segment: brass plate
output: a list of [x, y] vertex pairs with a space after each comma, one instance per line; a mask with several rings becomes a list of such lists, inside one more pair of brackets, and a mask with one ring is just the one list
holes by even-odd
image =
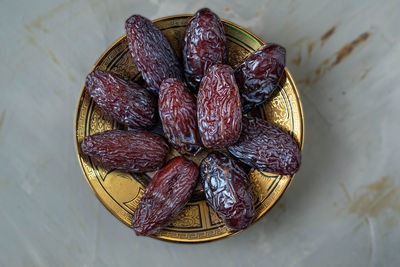
[[[99, 109], [83, 88], [76, 111], [75, 133], [77, 154], [82, 170], [90, 186], [98, 198], [111, 213], [129, 227], [131, 223], [131, 219], [146, 186], [152, 174], [140, 175], [118, 171], [103, 166], [83, 154], [80, 148], [80, 143], [85, 136], [103, 131], [122, 127]], [[156, 233], [153, 237], [165, 240], [181, 242], [201, 242], [214, 240], [237, 233], [226, 227], [216, 215], [204, 199], [200, 197], [189, 202], [170, 225]], [[301, 104], [295, 84], [288, 70], [286, 68], [286, 78], [281, 81], [281, 89], [271, 101], [261, 107], [252, 114], [275, 124], [288, 131], [303, 148], [303, 116]], [[251, 170], [249, 174], [255, 198], [256, 212], [254, 223], [258, 221], [277, 201], [282, 195], [292, 180], [294, 176], [283, 176]], [[130, 55], [125, 34], [105, 51], [92, 69], [107, 70], [121, 75], [143, 84], [141, 77]], [[229, 52], [229, 64], [235, 66], [264, 43], [261, 39], [248, 31], [229, 21], [223, 20], [226, 33]], [[192, 15], [178, 15], [155, 20], [154, 23], [168, 39], [179, 57], [185, 26]], [[203, 153], [193, 160], [198, 163], [204, 155]], [[169, 156], [178, 155], [176, 151]]]

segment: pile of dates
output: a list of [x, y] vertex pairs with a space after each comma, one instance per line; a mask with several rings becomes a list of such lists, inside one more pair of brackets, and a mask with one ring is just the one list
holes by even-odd
[[[150, 182], [133, 216], [132, 226], [137, 235], [149, 235], [168, 225], [189, 200], [196, 186], [200, 181], [208, 203], [227, 226], [234, 230], [246, 229], [253, 220], [255, 212], [253, 196], [248, 176], [242, 168], [243, 164], [259, 170], [284, 175], [291, 175], [298, 171], [301, 159], [299, 146], [285, 131], [258, 118], [243, 115], [270, 99], [284, 74], [286, 50], [277, 44], [263, 45], [235, 68], [227, 65], [228, 53], [224, 28], [218, 16], [207, 8], [202, 8], [188, 21], [183, 40], [181, 64], [167, 39], [151, 21], [139, 15], [133, 15], [126, 22], [126, 31], [131, 55], [148, 87], [144, 88], [130, 80], [110, 72], [95, 70], [86, 77], [86, 90], [100, 108], [130, 130], [111, 130], [86, 136], [81, 144], [82, 152], [109, 167], [136, 173], [150, 172], [158, 170]], [[209, 152], [199, 166], [183, 156], [195, 156], [201, 149]], [[171, 147], [175, 148], [182, 155], [165, 162]], [[153, 133], [160, 117], [164, 136]]]

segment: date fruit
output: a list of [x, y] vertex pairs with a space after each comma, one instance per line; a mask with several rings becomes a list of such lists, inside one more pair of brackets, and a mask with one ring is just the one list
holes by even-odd
[[162, 123], [164, 133], [171, 144], [182, 154], [194, 155], [201, 149], [201, 145], [198, 133], [196, 110], [196, 101], [187, 88], [181, 81], [175, 78], [170, 78], [163, 81], [160, 88], [159, 99], [158, 98], [159, 113]]
[[280, 79], [284, 73], [286, 49], [276, 44], [267, 44], [262, 46], [256, 51], [250, 55], [240, 64], [235, 69], [235, 77], [240, 91], [242, 103], [243, 112], [246, 113], [255, 107], [267, 101], [278, 86]]
[[301, 156], [299, 148], [295, 140], [290, 135], [279, 128], [266, 122], [259, 118], [253, 117], [243, 117], [243, 123], [241, 135], [237, 143], [227, 148], [230, 153], [244, 163], [252, 167], [260, 170], [283, 175], [292, 175], [297, 172], [300, 166]]
[[158, 94], [160, 85], [165, 78], [177, 78], [183, 80], [181, 67], [174, 51], [167, 39], [157, 27], [148, 19], [139, 15], [133, 15], [127, 20], [125, 25], [129, 47], [132, 56], [135, 64], [142, 75], [148, 86], [154, 93]]
[[155, 174], [146, 189], [133, 216], [132, 223], [132, 227], [137, 235], [147, 236], [156, 232], [160, 229], [170, 224], [173, 219], [189, 200], [198, 180], [199, 173], [197, 165], [181, 156], [173, 159], [164, 167]]
[[254, 218], [254, 207], [253, 196], [250, 183], [246, 174], [235, 161], [227, 154], [220, 152], [212, 152], [201, 162], [200, 171], [201, 181], [207, 199], [209, 204], [220, 218], [223, 220], [228, 227], [235, 230], [239, 230], [247, 228]]
[[99, 70], [95, 70], [86, 77], [86, 90], [96, 103], [102, 110], [120, 123], [135, 129], [147, 129], [154, 125], [156, 121], [156, 101], [153, 95], [148, 90], [143, 88], [137, 84], [123, 77], [113, 73]]
[[223, 147], [233, 144], [238, 138], [241, 130], [242, 112], [239, 92], [236, 84], [232, 68], [230, 66], [221, 64], [216, 64], [208, 68], [206, 75], [202, 79], [199, 89], [197, 103], [197, 107], [198, 125], [201, 138], [203, 144], [206, 148]]
[[200, 82], [208, 67], [216, 63], [227, 63], [227, 50], [225, 33], [224, 28], [218, 16], [206, 7], [196, 12], [187, 25], [183, 42], [183, 58], [184, 72], [187, 84], [192, 91], [197, 92]]
[[138, 173], [154, 171], [162, 167], [170, 148], [161, 136], [147, 132], [137, 132], [117, 130], [111, 130], [109, 131], [101, 132], [85, 137], [82, 142], [81, 147], [83, 152], [106, 166], [130, 172], [138, 172]]

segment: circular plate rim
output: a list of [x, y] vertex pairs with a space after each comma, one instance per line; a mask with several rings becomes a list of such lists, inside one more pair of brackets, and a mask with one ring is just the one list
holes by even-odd
[[[109, 212], [116, 218], [125, 225], [129, 227], [125, 222], [120, 219], [116, 212], [106, 205], [102, 200], [98, 192], [94, 189], [87, 176], [83, 166], [82, 159], [79, 154], [79, 148], [77, 132], [77, 126], [79, 110], [79, 107], [81, 103], [85, 88], [85, 84], [84, 84], [79, 95], [75, 110], [74, 125], [74, 139], [76, 155], [82, 172], [87, 183], [96, 197]], [[296, 97], [296, 103], [298, 104], [301, 121], [301, 129], [300, 131], [301, 135], [299, 139], [300, 143], [299, 146], [301, 153], [304, 146], [304, 116], [302, 104], [298, 90], [292, 76], [287, 67], [285, 67], [286, 75], [292, 86]], [[243, 230], [232, 232], [228, 232], [218, 236], [212, 237], [206, 240], [177, 240], [173, 238], [160, 236], [149, 236], [158, 240], [172, 242], [189, 244], [193, 244], [209, 242], [235, 235], [243, 231]], [[282, 192], [268, 208], [262, 211], [259, 217], [251, 223], [250, 227], [264, 217], [266, 213], [272, 209], [284, 194], [291, 184], [296, 174], [291, 176], [289, 181], [286, 185]], [[258, 36], [246, 29], [228, 20], [221, 19], [221, 21], [241, 30], [253, 38], [258, 42], [262, 44], [266, 43]], [[124, 34], [120, 37], [101, 54], [94, 64], [89, 73], [93, 71], [106, 54], [117, 45], [122, 39], [126, 38], [126, 34]], [[153, 23], [173, 18], [186, 18], [191, 17], [195, 14], [179, 14], [177, 15], [168, 16], [153, 20], [152, 21]]]

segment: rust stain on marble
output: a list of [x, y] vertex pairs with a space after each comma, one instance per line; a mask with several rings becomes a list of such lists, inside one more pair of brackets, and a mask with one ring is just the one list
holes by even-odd
[[40, 47], [40, 48], [45, 50], [51, 60], [63, 71], [70, 81], [75, 82], [76, 82], [76, 80], [73, 75], [63, 68], [59, 61], [53, 52], [46, 46], [38, 43], [36, 39], [32, 35], [28, 35], [26, 36], [28, 43], [28, 44]]
[[67, 7], [72, 4], [76, 0], [70, 0], [70, 1], [62, 3], [53, 8], [41, 15], [37, 17], [29, 24], [24, 24], [23, 26], [30, 34], [27, 35], [27, 39], [30, 44], [34, 45], [39, 46], [45, 50], [49, 56], [52, 61], [62, 69], [70, 81], [75, 82], [76, 80], [71, 73], [70, 73], [63, 68], [59, 61], [51, 50], [44, 45], [39, 44], [35, 38], [32, 34], [33, 29], [38, 29], [48, 34], [49, 30], [42, 26], [43, 22], [63, 11]]
[[[341, 187], [346, 196], [344, 207], [348, 214], [355, 214], [360, 218], [368, 216], [374, 217], [383, 216], [388, 219], [387, 225], [392, 225], [398, 222], [397, 218], [400, 214], [400, 185], [396, 185], [395, 180], [392, 176], [383, 176], [378, 181], [360, 186], [350, 195], [343, 183]], [[397, 219], [390, 219], [395, 214]]]
[[359, 229], [363, 226], [365, 221], [362, 221], [354, 227], [352, 231], [353, 232], [358, 232]]
[[222, 11], [229, 12], [233, 11], [229, 8], [222, 8]]
[[315, 42], [312, 42], [308, 44], [308, 48], [307, 51], [308, 53], [307, 52], [308, 58], [308, 60], [311, 56], [312, 52], [315, 45]]
[[351, 201], [351, 197], [347, 189], [344, 184], [345, 183], [340, 183], [340, 186], [345, 194], [346, 198], [346, 201]]
[[76, 220], [78, 223], [78, 224], [82, 230], [83, 231], [87, 230], [86, 229], [86, 228], [85, 224], [82, 221], [80, 216], [73, 208], [69, 208], [69, 209], [76, 219]]
[[29, 35], [27, 35], [27, 38], [28, 44], [35, 45], [37, 45], [37, 41], [36, 40], [33, 36]]
[[29, 24], [28, 25], [24, 25], [24, 29], [25, 28], [30, 31], [33, 29], [38, 29], [44, 32], [44, 33], [48, 33], [50, 31], [42, 25], [43, 22], [51, 17], [55, 15], [63, 10], [72, 3], [75, 1], [67, 1], [69, 2], [65, 2], [58, 5], [46, 12], [44, 14], [37, 17]]
[[[320, 46], [322, 47], [329, 38], [335, 33], [336, 27], [337, 26], [333, 26], [326, 32], [321, 36], [320, 41]], [[311, 42], [308, 44], [307, 51], [308, 59], [312, 57], [311, 56], [312, 52], [318, 41], [318, 40]]]
[[6, 114], [6, 109], [3, 109], [3, 110], [0, 115], [0, 130], [2, 129], [4, 122]]
[[51, 159], [47, 159], [48, 158], [44, 159], [39, 159], [41, 160], [37, 161], [37, 164], [35, 168], [35, 172], [38, 174], [42, 173], [47, 167], [48, 165], [51, 161]]
[[300, 46], [304, 43], [308, 41], [309, 41], [309, 37], [305, 37], [307, 36], [297, 39], [293, 44], [292, 42], [290, 46]]
[[42, 26], [42, 20], [38, 19], [35, 19], [34, 21], [29, 24], [24, 24], [24, 28], [29, 31], [33, 31], [31, 30], [35, 28], [41, 30], [45, 33], [48, 33], [49, 31], [48, 29]]
[[297, 40], [293, 45], [296, 46], [302, 46], [304, 42], [305, 43], [308, 42], [307, 49], [307, 59], [310, 59], [313, 51], [316, 46], [318, 43], [318, 41], [320, 42], [320, 46], [322, 47], [329, 38], [335, 33], [336, 29], [337, 26], [334, 26], [332, 27], [320, 37], [320, 39], [321, 40], [310, 41], [311, 40], [307, 37], [304, 37]]
[[264, 9], [263, 7], [258, 7], [256, 11], [256, 14], [257, 16], [261, 15]]
[[362, 80], [367, 76], [371, 69], [372, 68], [369, 68], [365, 69], [365, 70], [361, 76], [360, 80]]
[[76, 81], [75, 77], [71, 74], [72, 73], [66, 72], [66, 74], [68, 78], [71, 82], [76, 82]]
[[328, 65], [329, 65], [329, 58], [328, 58], [326, 59], [320, 63], [320, 64], [315, 70], [316, 77], [323, 76], [327, 70], [328, 69], [330, 69], [325, 67]]
[[49, 49], [49, 48], [45, 47], [44, 48], [48, 54], [51, 60], [63, 70], [70, 81], [75, 82], [76, 80], [72, 75], [72, 74], [65, 70], [64, 69], [61, 65], [60, 63], [53, 52]]
[[371, 34], [372, 33], [366, 32], [364, 33], [363, 33], [351, 42], [342, 47], [339, 51], [336, 52], [336, 57], [335, 61], [331, 64], [331, 68], [339, 64], [346, 58], [351, 54], [354, 49], [364, 42], [367, 41]]
[[308, 76], [304, 79], [297, 80], [297, 83], [300, 84], [307, 85], [307, 86], [311, 84], [311, 80], [309, 76]]
[[334, 34], [336, 30], [336, 26], [331, 27], [327, 32], [326, 32], [322, 35], [320, 39], [321, 44], [321, 48], [329, 38]]
[[298, 53], [296, 58], [292, 60], [292, 63], [296, 65], [297, 66], [299, 66], [300, 65], [302, 60], [301, 49], [300, 50], [299, 48]]
[[309, 81], [308, 85], [317, 83], [324, 75], [342, 62], [346, 58], [351, 55], [355, 48], [356, 48], [364, 42], [368, 40], [371, 35], [368, 31], [360, 35], [355, 39], [349, 43], [345, 45], [340, 49], [335, 52], [333, 56], [324, 59], [314, 71], [314, 78], [309, 77]]
[[56, 64], [61, 67], [60, 63], [59, 62], [55, 56], [54, 54], [49, 48], [45, 47], [45, 49], [49, 56], [52, 61]]

